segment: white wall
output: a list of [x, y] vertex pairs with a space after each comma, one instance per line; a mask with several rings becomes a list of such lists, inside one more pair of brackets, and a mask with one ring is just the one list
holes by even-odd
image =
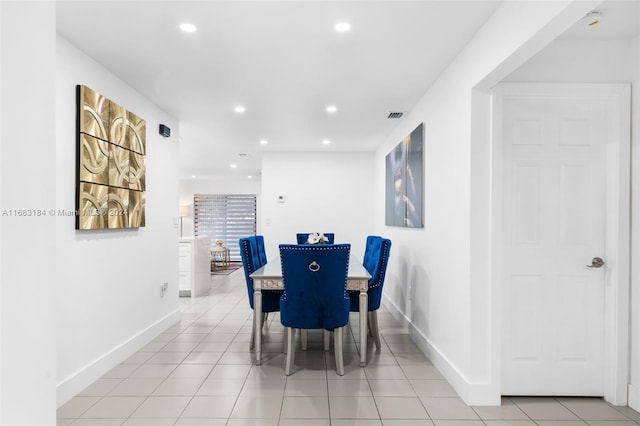
[[[146, 120], [146, 226], [138, 229], [99, 231], [74, 231], [74, 217], [57, 217], [55, 224], [57, 274], [53, 277], [57, 298], [57, 355], [58, 405], [62, 404], [179, 319], [177, 279], [178, 275], [178, 221], [177, 133], [168, 138], [161, 137], [157, 130], [160, 122], [177, 129], [177, 121], [154, 105], [103, 67], [62, 38], [57, 37], [56, 124], [56, 208], [72, 210], [75, 206], [76, 99], [75, 88], [77, 84], [85, 84]], [[159, 289], [163, 282], [169, 283], [169, 290], [162, 299]]]
[[638, 112], [640, 108], [640, 41], [637, 37], [634, 41], [635, 47], [635, 60], [632, 66], [633, 77], [632, 82], [632, 134], [631, 157], [631, 238], [631, 295], [632, 299], [631, 310], [631, 349], [630, 357], [631, 361], [630, 372], [629, 406], [640, 412], [640, 263], [637, 258], [640, 253], [640, 207], [640, 131], [640, 118]]
[[[376, 231], [393, 239], [393, 247], [385, 287], [385, 303], [397, 316], [406, 321], [411, 335], [469, 405], [500, 404], [500, 377], [494, 361], [501, 356], [496, 349], [496, 318], [492, 318], [492, 284], [490, 266], [490, 153], [488, 102], [487, 90], [573, 24], [598, 2], [568, 1], [564, 2], [504, 2], [429, 90], [404, 121], [397, 127], [376, 152]], [[421, 121], [425, 123], [425, 228], [420, 230], [383, 227], [384, 203], [384, 156]]]
[[[556, 40], [504, 79], [509, 82], [576, 82], [609, 83], [632, 82], [632, 130], [638, 129], [640, 124], [637, 112], [640, 108], [640, 73], [640, 44], [637, 38], [632, 40]], [[631, 340], [629, 405], [640, 410], [640, 264], [636, 261], [631, 261]], [[640, 134], [636, 131], [632, 131], [632, 152], [631, 165], [632, 169], [631, 196], [631, 259], [637, 259], [640, 252], [640, 232], [638, 216], [640, 209]]]
[[553, 83], [557, 82], [588, 83], [600, 82], [605, 83], [630, 82], [633, 78], [632, 67], [637, 56], [634, 49], [635, 41], [631, 40], [576, 40], [558, 39], [551, 43], [517, 69], [504, 78], [503, 82], [542, 82]]
[[[0, 116], [1, 129], [0, 144], [0, 238], [0, 425], [55, 425], [56, 396], [55, 391], [56, 362], [55, 307], [56, 277], [55, 216], [48, 214], [48, 210], [55, 207], [56, 173], [54, 131], [56, 125], [54, 111], [55, 97], [55, 4], [51, 2], [4, 2], [0, 3], [0, 89], [1, 93]], [[15, 217], [16, 210], [37, 215]]]
[[[351, 252], [362, 259], [367, 235], [372, 235], [374, 231], [373, 208], [374, 204], [373, 153], [346, 153], [296, 152], [280, 153], [270, 152], [263, 155], [262, 174], [262, 197], [260, 209], [262, 214], [259, 220], [264, 237], [268, 258], [278, 255], [278, 243], [295, 243], [297, 232], [335, 232], [335, 243], [352, 243]], [[284, 195], [285, 203], [277, 203], [277, 195]], [[394, 256], [393, 248], [390, 256]]]
[[194, 233], [193, 224], [193, 196], [196, 194], [255, 194], [257, 198], [258, 235], [261, 232], [259, 219], [261, 215], [260, 206], [261, 179], [258, 175], [250, 179], [245, 177], [239, 178], [202, 179], [198, 178], [192, 179], [181, 179], [179, 183], [179, 202], [180, 206], [188, 206], [188, 216], [182, 218], [183, 237], [193, 237]]

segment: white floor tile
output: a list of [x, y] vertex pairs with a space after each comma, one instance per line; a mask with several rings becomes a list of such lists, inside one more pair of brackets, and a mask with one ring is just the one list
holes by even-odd
[[223, 418], [180, 418], [175, 422], [175, 426], [223, 426], [227, 425], [227, 419]]
[[284, 397], [282, 404], [281, 418], [290, 418], [302, 419], [317, 418], [324, 419], [329, 418], [329, 412], [328, 399], [325, 397]]
[[290, 380], [286, 382], [286, 386], [284, 392], [284, 396], [328, 396], [327, 381], [325, 380], [314, 380], [311, 379], [307, 380]]
[[404, 372], [400, 366], [394, 365], [385, 365], [369, 366], [369, 365], [365, 368], [365, 372], [368, 379], [395, 379], [406, 380], [407, 378]]
[[146, 364], [178, 364], [184, 361], [184, 360], [189, 354], [189, 352], [156, 352], [152, 357], [147, 360]]
[[174, 418], [168, 418], [164, 419], [154, 418], [128, 418], [123, 424], [123, 426], [173, 426], [177, 420]]
[[132, 397], [126, 396], [106, 396], [101, 399], [89, 409], [82, 414], [81, 418], [128, 418], [144, 401], [147, 397], [136, 396]]
[[[375, 419], [335, 419], [332, 415], [331, 426], [383, 426], [382, 421], [378, 419], [374, 420]], [[425, 425], [425, 423], [422, 423], [421, 426]]]
[[200, 378], [204, 379], [208, 377], [215, 365], [209, 364], [183, 364], [177, 366], [171, 373], [168, 378]]
[[328, 393], [330, 397], [363, 397], [372, 396], [372, 392], [368, 380], [327, 380], [328, 388]]
[[191, 352], [183, 361], [184, 364], [216, 364], [220, 359], [224, 353], [222, 352]]
[[431, 419], [436, 420], [472, 420], [479, 419], [479, 417], [473, 409], [465, 404], [462, 399], [455, 397], [438, 398], [430, 397], [422, 397], [420, 399], [424, 405]]
[[358, 314], [352, 312], [344, 343], [345, 375], [339, 377], [335, 371], [334, 353], [323, 351], [322, 335], [319, 330], [309, 331], [309, 351], [303, 351], [297, 346], [294, 373], [288, 377], [284, 375], [283, 330], [277, 313], [271, 314], [264, 331], [262, 365], [255, 365], [255, 356], [249, 349], [252, 312], [248, 306], [244, 275], [240, 270], [237, 275], [213, 276], [210, 295], [197, 298], [179, 298], [183, 319], [89, 386], [57, 411], [58, 426], [71, 425], [109, 426], [113, 425], [140, 426], [461, 426], [640, 426], [640, 414], [626, 407], [614, 407], [597, 398], [503, 398], [503, 405], [498, 407], [468, 407], [457, 395], [454, 389], [418, 348], [402, 326], [382, 307], [378, 314], [383, 343], [381, 350], [377, 351], [370, 338], [366, 349], [368, 362], [366, 368], [360, 368]]
[[162, 396], [192, 396], [196, 394], [201, 387], [205, 379], [197, 378], [167, 378], [157, 387], [153, 393], [153, 395]]
[[283, 397], [254, 395], [252, 396], [240, 396], [237, 400], [231, 416], [233, 418], [270, 418], [274, 419], [279, 418]]
[[235, 403], [236, 399], [235, 397], [222, 396], [196, 396], [191, 400], [180, 418], [218, 418], [227, 419], [230, 415]]
[[167, 377], [178, 365], [176, 364], [143, 364], [128, 376], [134, 378], [156, 378], [163, 379]]
[[479, 420], [432, 420], [435, 426], [482, 426], [485, 424]]
[[458, 397], [458, 395], [451, 385], [445, 380], [422, 379], [412, 380], [408, 380], [418, 396], [423, 397]]
[[417, 397], [413, 398], [381, 397], [376, 397], [375, 401], [382, 420], [389, 419], [429, 419], [427, 412]]
[[146, 396], [152, 394], [154, 391], [162, 381], [162, 379], [148, 379], [126, 378], [109, 392], [109, 395], [114, 396]]
[[370, 379], [369, 382], [373, 395], [377, 397], [381, 397], [385, 396], [390, 397], [414, 397], [418, 396], [408, 380], [390, 379]]
[[545, 398], [526, 397], [522, 398], [513, 398], [514, 403], [528, 416], [537, 423], [540, 423], [536, 420], [579, 420], [579, 418], [556, 400], [552, 398]]
[[[280, 419], [278, 425], [281, 426], [332, 426], [338, 423], [334, 423], [328, 419]], [[350, 426], [358, 426], [351, 422]]]
[[197, 392], [197, 396], [238, 396], [243, 388], [244, 383], [244, 379], [205, 379]]
[[226, 424], [226, 426], [279, 426], [278, 419], [272, 418], [274, 419], [237, 419], [231, 418]]
[[93, 419], [78, 419], [73, 422], [73, 426], [121, 426], [126, 419], [103, 419], [95, 418]]
[[79, 396], [72, 399], [60, 407], [57, 411], [57, 417], [62, 418], [75, 418], [79, 417], [92, 406], [100, 400], [100, 397], [90, 396]]
[[583, 420], [602, 421], [619, 421], [630, 420], [626, 416], [604, 401], [599, 398], [558, 398], [559, 402], [573, 413]]
[[209, 375], [209, 379], [219, 378], [236, 379], [245, 379], [247, 376], [251, 367], [250, 365], [216, 365], [212, 370]]
[[407, 377], [411, 379], [423, 379], [440, 380], [444, 380], [444, 378], [440, 372], [438, 371], [436, 367], [429, 365], [402, 365], [401, 368]]
[[373, 397], [329, 397], [329, 407], [332, 419], [379, 419], [379, 416], [377, 407]]
[[529, 417], [517, 406], [509, 400], [503, 399], [501, 406], [474, 406], [473, 409], [480, 418], [484, 420], [529, 420]]
[[131, 417], [150, 418], [177, 418], [184, 410], [191, 398], [182, 396], [150, 396], [139, 406]]

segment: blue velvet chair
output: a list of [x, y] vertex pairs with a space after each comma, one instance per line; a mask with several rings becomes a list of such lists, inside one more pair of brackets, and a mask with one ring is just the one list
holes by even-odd
[[[249, 275], [266, 264], [267, 260], [264, 244], [264, 239], [262, 235], [257, 235], [239, 239], [240, 252], [242, 260], [248, 293], [249, 304], [252, 310], [254, 309], [254, 298], [253, 281]], [[280, 301], [281, 291], [262, 291], [262, 313], [263, 311], [262, 325], [266, 322], [267, 316], [269, 312], [276, 312], [280, 311]], [[250, 350], [254, 347], [255, 330], [252, 329], [252, 333], [250, 343]]]
[[[372, 277], [369, 281], [368, 298], [368, 322], [369, 330], [374, 340], [377, 349], [381, 349], [377, 318], [377, 311], [380, 306], [382, 292], [389, 256], [391, 245], [391, 240], [378, 236], [367, 236], [365, 251], [363, 258], [363, 265]], [[350, 303], [350, 312], [359, 312], [359, 292], [349, 291]]]
[[333, 329], [335, 338], [334, 343], [337, 375], [344, 375], [343, 346], [344, 327], [348, 324], [350, 302], [346, 290], [350, 248], [350, 244], [324, 245], [304, 245], [282, 244], [279, 246], [283, 279], [284, 293], [280, 299], [280, 313], [281, 323], [286, 327], [287, 355], [285, 370], [286, 375], [290, 375], [295, 353], [295, 329]]
[[[298, 245], [299, 244], [305, 244], [307, 241], [310, 233], [297, 233], [296, 235]], [[334, 243], [334, 238], [335, 234], [333, 233], [323, 233], [324, 236], [327, 237], [329, 245]]]

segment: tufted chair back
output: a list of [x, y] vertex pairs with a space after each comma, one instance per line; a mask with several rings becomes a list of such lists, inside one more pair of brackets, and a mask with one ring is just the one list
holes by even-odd
[[[363, 265], [372, 277], [369, 281], [368, 300], [368, 310], [373, 311], [378, 310], [380, 306], [382, 291], [390, 252], [391, 240], [378, 236], [367, 236], [365, 251], [363, 258]], [[349, 292], [350, 300], [350, 309], [353, 313], [359, 311], [359, 292]]]
[[[296, 236], [297, 240], [297, 244], [305, 244], [307, 241], [310, 233], [297, 233]], [[333, 233], [323, 233], [323, 235], [327, 237], [329, 244], [333, 244], [334, 242], [334, 238], [335, 234]]]
[[255, 236], [256, 240], [256, 246], [259, 260], [260, 266], [264, 266], [267, 262], [266, 249], [265, 251], [264, 237], [261, 235], [257, 235]]
[[[254, 309], [253, 288], [253, 281], [249, 276], [255, 271], [266, 264], [267, 260], [264, 245], [264, 239], [262, 235], [257, 235], [239, 239], [240, 250], [244, 271], [247, 288], [250, 307]], [[279, 311], [279, 298], [282, 292], [263, 292], [263, 301], [262, 312], [274, 312]]]
[[363, 264], [369, 273], [373, 276], [371, 269], [376, 261], [375, 255], [377, 250], [373, 248], [375, 247], [379, 248], [381, 237], [377, 236], [369, 235], [371, 236], [367, 236], [364, 255], [363, 258]]
[[332, 329], [345, 326], [348, 322], [349, 312], [349, 298], [346, 292], [350, 244], [326, 245], [304, 245], [280, 244], [280, 250], [283, 279], [284, 293], [280, 300], [281, 311], [280, 316], [282, 324], [286, 327], [305, 329]]

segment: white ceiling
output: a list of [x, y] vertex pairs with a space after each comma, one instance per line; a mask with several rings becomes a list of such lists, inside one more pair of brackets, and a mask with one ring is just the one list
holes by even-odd
[[559, 38], [564, 39], [601, 40], [625, 40], [638, 36], [640, 15], [639, 0], [611, 0], [604, 2], [593, 10], [600, 13], [600, 23], [591, 27], [582, 22], [579, 22], [567, 31]]
[[[215, 178], [259, 175], [261, 153], [265, 151], [373, 151], [399, 122], [387, 119], [389, 111], [410, 111], [431, 84], [498, 6], [500, 2], [484, 0], [466, 1], [318, 1], [308, 0], [286, 1], [72, 1], [58, 0], [57, 5], [57, 27], [60, 34], [180, 121], [180, 172], [182, 177]], [[337, 33], [332, 27], [339, 21], [349, 21], [353, 27], [348, 33]], [[195, 24], [199, 30], [190, 34], [180, 31], [178, 27], [183, 21]], [[239, 116], [232, 110], [239, 104], [246, 106], [247, 112]], [[339, 108], [335, 114], [329, 114], [323, 109], [330, 104]], [[331, 139], [331, 146], [322, 146], [322, 139]], [[268, 139], [268, 145], [260, 146], [259, 139]]]

